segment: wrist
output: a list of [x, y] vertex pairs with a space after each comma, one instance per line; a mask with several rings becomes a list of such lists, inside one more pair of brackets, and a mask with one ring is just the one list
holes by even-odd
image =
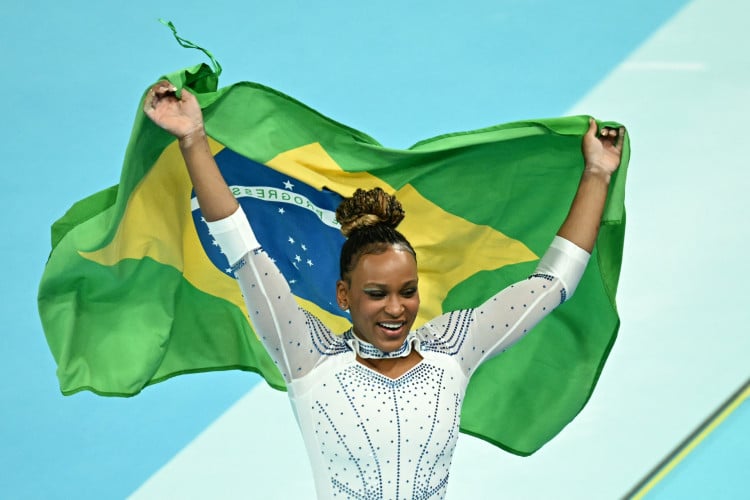
[[202, 122], [197, 124], [189, 131], [183, 135], [178, 138], [179, 145], [181, 149], [186, 149], [191, 147], [200, 141], [205, 140], [206, 136], [205, 129]]
[[590, 163], [586, 163], [583, 174], [584, 177], [598, 180], [608, 185], [610, 181], [612, 172], [596, 164]]

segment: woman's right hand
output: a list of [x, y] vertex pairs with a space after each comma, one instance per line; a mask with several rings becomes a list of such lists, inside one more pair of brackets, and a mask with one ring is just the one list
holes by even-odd
[[177, 88], [169, 82], [165, 80], [157, 83], [149, 90], [144, 102], [144, 112], [154, 123], [180, 140], [188, 139], [197, 132], [204, 133], [203, 116], [199, 105], [195, 96], [186, 89], [182, 90], [181, 98], [177, 98], [176, 94]]

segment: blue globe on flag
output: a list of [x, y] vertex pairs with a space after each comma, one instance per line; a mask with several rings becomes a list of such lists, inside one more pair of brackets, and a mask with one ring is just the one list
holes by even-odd
[[[280, 173], [267, 166], [244, 157], [226, 147], [214, 157], [224, 178], [246, 214], [257, 237], [263, 248], [274, 261], [289, 284], [293, 293], [299, 297], [313, 302], [326, 311], [339, 316], [348, 317], [339, 308], [335, 299], [335, 282], [339, 274], [338, 261], [341, 248], [345, 240], [335, 219], [335, 211], [342, 199], [340, 195], [329, 190], [319, 191], [295, 179]], [[233, 276], [232, 269], [215, 241], [208, 232], [193, 192], [192, 197], [192, 215], [202, 246], [213, 264], [228, 275]]]

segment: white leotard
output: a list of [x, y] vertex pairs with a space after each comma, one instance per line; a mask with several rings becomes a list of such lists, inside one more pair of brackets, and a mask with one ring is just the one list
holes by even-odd
[[[288, 395], [304, 439], [313, 470], [318, 498], [389, 499], [437, 499], [445, 496], [451, 460], [458, 436], [461, 405], [469, 378], [481, 362], [508, 349], [547, 314], [573, 294], [590, 254], [557, 236], [532, 276], [503, 290], [477, 308], [447, 313], [411, 332], [400, 350], [386, 354], [355, 336], [351, 330], [342, 335], [334, 335], [321, 321], [299, 307], [282, 275], [257, 242], [240, 208], [232, 217], [208, 224], [210, 230], [233, 265], [254, 327], [287, 383]], [[356, 361], [356, 353], [363, 357], [405, 356], [413, 349], [424, 359], [396, 380], [384, 376]]]

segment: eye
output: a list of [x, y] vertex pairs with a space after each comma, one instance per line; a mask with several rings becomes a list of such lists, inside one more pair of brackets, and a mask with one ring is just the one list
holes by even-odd
[[413, 288], [408, 288], [401, 291], [402, 296], [409, 298], [413, 297], [417, 292], [417, 288]]
[[365, 294], [372, 298], [377, 299], [383, 298], [386, 295], [384, 291], [375, 289], [373, 290], [365, 290]]

